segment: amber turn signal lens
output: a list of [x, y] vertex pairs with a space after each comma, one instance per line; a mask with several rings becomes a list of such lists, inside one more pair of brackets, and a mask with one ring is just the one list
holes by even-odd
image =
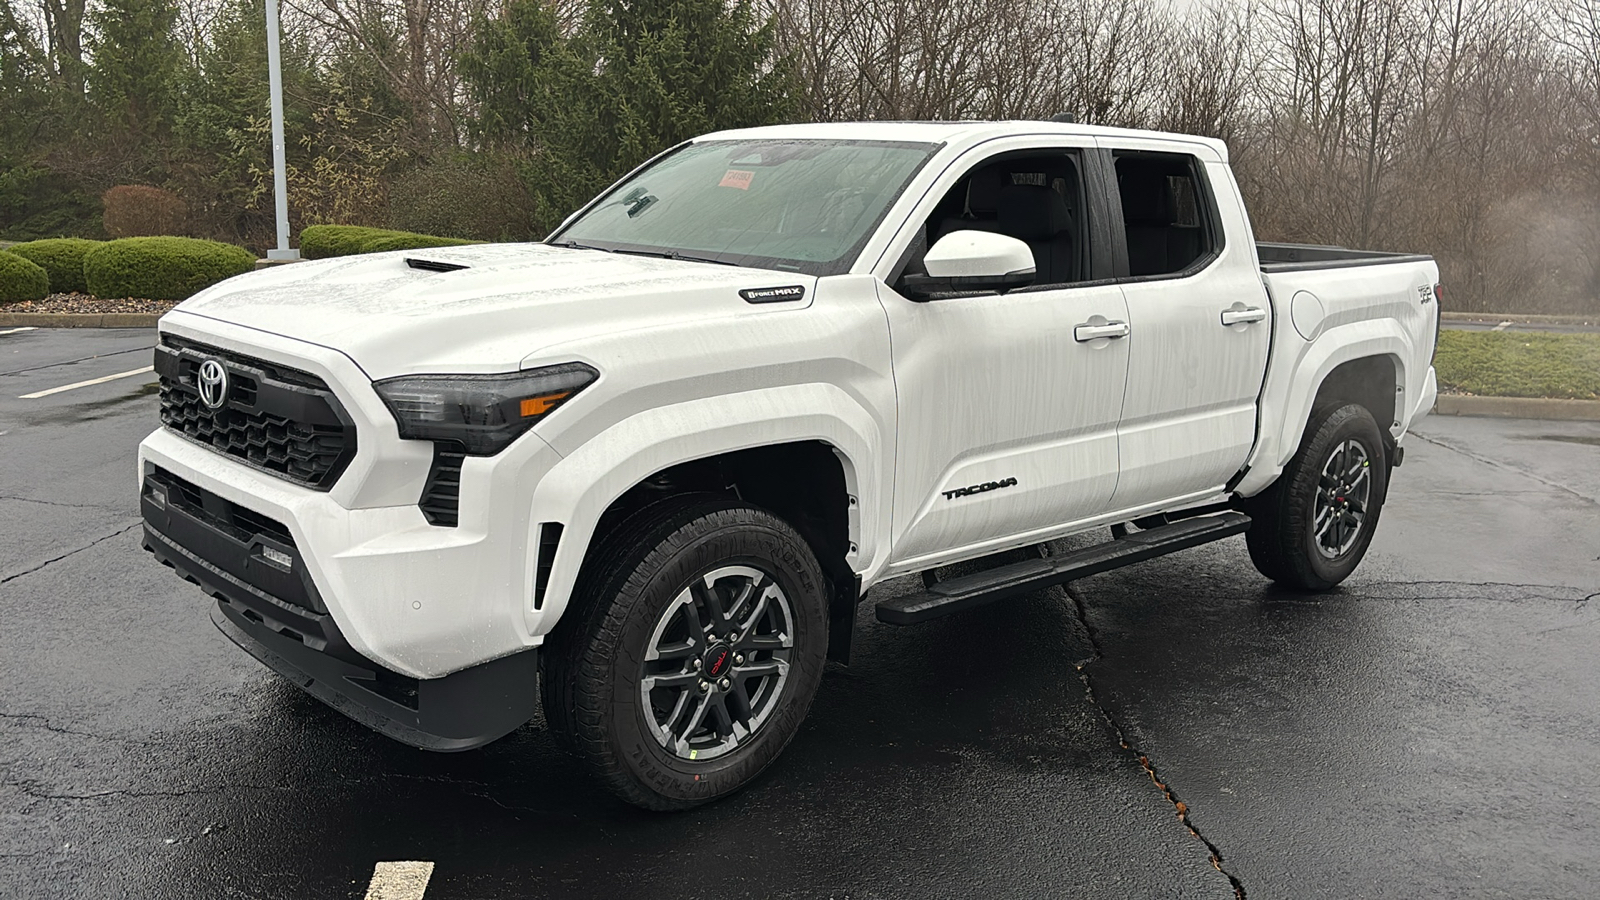
[[570, 392], [558, 393], [523, 399], [520, 404], [520, 412], [522, 417], [532, 417], [541, 416], [548, 412], [561, 400], [569, 396]]

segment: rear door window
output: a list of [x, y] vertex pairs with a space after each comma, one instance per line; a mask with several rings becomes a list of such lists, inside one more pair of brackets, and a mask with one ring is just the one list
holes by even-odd
[[1206, 261], [1220, 249], [1215, 238], [1214, 213], [1202, 180], [1200, 163], [1192, 155], [1120, 151], [1115, 154], [1115, 167], [1127, 247], [1129, 275], [1136, 278], [1180, 274]]

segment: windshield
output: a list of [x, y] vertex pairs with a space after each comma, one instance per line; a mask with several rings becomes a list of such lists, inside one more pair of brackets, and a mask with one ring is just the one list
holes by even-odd
[[822, 276], [844, 272], [905, 186], [938, 147], [934, 143], [816, 140], [703, 141], [682, 147], [613, 189], [593, 208], [551, 238], [551, 243], [787, 270]]

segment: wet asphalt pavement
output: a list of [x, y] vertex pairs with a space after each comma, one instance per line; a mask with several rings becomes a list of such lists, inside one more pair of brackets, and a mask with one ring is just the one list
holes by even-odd
[[1335, 594], [1310, 598], [1276, 592], [1251, 569], [1240, 538], [908, 630], [882, 626], [862, 607], [854, 666], [829, 672], [803, 733], [751, 791], [680, 816], [637, 812], [593, 788], [535, 724], [478, 752], [433, 756], [378, 737], [307, 697], [235, 649], [208, 621], [209, 600], [139, 550], [133, 452], [156, 416], [146, 374], [25, 401], [20, 395], [148, 365], [149, 331], [29, 332], [0, 336], [0, 898], [363, 897], [377, 860], [433, 860], [428, 897], [1235, 897], [1554, 897], [1592, 896], [1600, 879], [1600, 620], [1600, 424], [1428, 418], [1411, 440], [1368, 562]]

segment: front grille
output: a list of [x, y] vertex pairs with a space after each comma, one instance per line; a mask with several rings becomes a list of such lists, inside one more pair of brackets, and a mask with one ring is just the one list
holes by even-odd
[[[263, 470], [319, 491], [331, 488], [356, 452], [355, 427], [327, 384], [312, 374], [274, 363], [167, 335], [156, 349], [155, 367], [160, 379], [161, 420], [165, 426], [187, 437]], [[216, 359], [228, 373], [230, 385], [222, 406], [214, 411], [201, 401], [197, 372], [207, 359]]]

